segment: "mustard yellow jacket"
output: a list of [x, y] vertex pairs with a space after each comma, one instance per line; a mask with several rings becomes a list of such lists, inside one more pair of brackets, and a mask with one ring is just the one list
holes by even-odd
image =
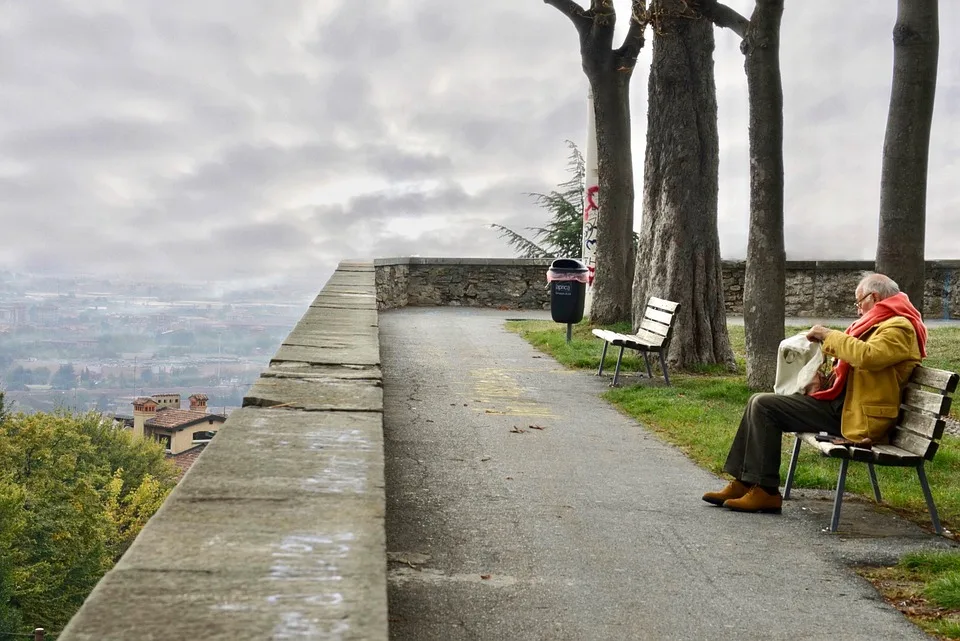
[[902, 391], [916, 366], [920, 364], [921, 358], [915, 330], [909, 320], [898, 316], [874, 325], [857, 339], [840, 331], [830, 331], [823, 342], [822, 350], [825, 355], [836, 357], [851, 364], [846, 383], [846, 391], [841, 420], [841, 430], [845, 438], [856, 441], [869, 437], [874, 443], [885, 443], [898, 415]]

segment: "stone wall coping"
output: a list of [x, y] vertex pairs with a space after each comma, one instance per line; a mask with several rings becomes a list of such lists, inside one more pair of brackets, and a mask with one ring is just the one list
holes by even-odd
[[[785, 265], [786, 270], [814, 270], [819, 269], [842, 270], [855, 270], [872, 271], [875, 267], [875, 261], [863, 260], [786, 260]], [[960, 259], [939, 259], [924, 261], [927, 269], [948, 268], [960, 268]], [[725, 268], [745, 266], [745, 260], [739, 259], [723, 259], [722, 263]]]
[[554, 259], [505, 258], [453, 257], [400, 257], [396, 258], [382, 258], [374, 260], [374, 266], [379, 267], [410, 265], [472, 265], [495, 266], [549, 266]]
[[131, 639], [228, 639], [237, 641], [292, 638], [388, 640], [382, 382], [377, 312], [372, 303], [376, 273], [372, 261], [343, 261], [269, 364], [244, 398], [243, 408], [231, 413], [217, 435], [119, 561], [98, 584], [58, 638], [62, 641], [127, 641]]
[[[373, 260], [374, 267], [412, 265], [456, 265], [549, 266], [554, 259], [550, 258], [492, 258], [470, 257], [416, 257], [405, 257], [379, 258]], [[785, 264], [786, 270], [811, 269], [850, 270], [860, 270], [869, 271], [874, 269], [876, 262], [869, 260], [786, 260]], [[927, 268], [960, 268], [960, 259], [939, 259], [926, 261]], [[723, 259], [722, 264], [727, 267], [745, 265], [745, 259]]]

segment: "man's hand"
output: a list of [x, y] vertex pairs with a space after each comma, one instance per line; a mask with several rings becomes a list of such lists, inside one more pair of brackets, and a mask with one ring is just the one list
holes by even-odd
[[818, 342], [822, 343], [826, 337], [832, 330], [821, 325], [814, 325], [808, 332], [806, 335], [807, 340], [814, 342]]

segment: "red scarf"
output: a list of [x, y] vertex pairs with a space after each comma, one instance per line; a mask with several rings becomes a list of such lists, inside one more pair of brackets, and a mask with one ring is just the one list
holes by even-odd
[[[901, 292], [893, 296], [879, 301], [867, 312], [845, 330], [846, 334], [855, 337], [859, 337], [877, 324], [899, 315], [909, 320], [915, 329], [921, 357], [926, 357], [925, 347], [927, 339], [927, 331], [924, 325], [919, 311], [914, 307], [905, 293]], [[821, 400], [835, 400], [845, 388], [847, 375], [851, 366], [845, 361], [840, 360], [834, 369], [834, 383], [830, 388], [813, 393], [812, 397]]]

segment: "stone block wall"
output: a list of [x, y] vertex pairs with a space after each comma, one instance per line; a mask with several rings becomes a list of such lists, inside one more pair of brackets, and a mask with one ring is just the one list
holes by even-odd
[[376, 259], [378, 309], [389, 309], [407, 306], [453, 306], [519, 309], [545, 309], [549, 307], [549, 293], [547, 289], [546, 272], [552, 260], [546, 259], [482, 259], [460, 258], [415, 258]]
[[[407, 306], [448, 306], [497, 307], [513, 309], [548, 309], [549, 303], [546, 275], [551, 259], [505, 259], [423, 258], [376, 259], [377, 302], [379, 310]], [[786, 267], [786, 314], [791, 317], [854, 318], [853, 293], [863, 273], [872, 270], [875, 265], [870, 261], [788, 261]], [[927, 277], [924, 309], [926, 318], [960, 318], [960, 261], [930, 261], [926, 268]], [[744, 261], [724, 261], [722, 266], [726, 310], [728, 314], [741, 315], [743, 311]]]
[[[864, 272], [872, 271], [875, 264], [871, 261], [788, 261], [786, 265], [786, 316], [791, 317], [854, 317], [856, 313], [853, 303], [853, 293]], [[928, 318], [957, 318], [960, 313], [960, 296], [957, 291], [958, 278], [960, 278], [960, 261], [929, 261], [926, 266], [926, 281], [924, 303], [924, 315]], [[724, 300], [728, 314], [743, 314], [743, 287], [745, 263], [741, 261], [723, 261]]]

